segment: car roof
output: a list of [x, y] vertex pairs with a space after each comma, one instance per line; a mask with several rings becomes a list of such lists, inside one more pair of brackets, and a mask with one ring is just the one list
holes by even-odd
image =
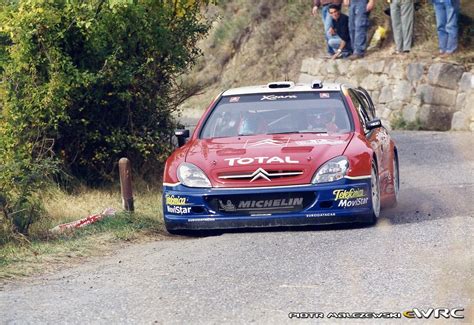
[[341, 91], [342, 84], [338, 83], [324, 83], [320, 81], [316, 80], [311, 83], [295, 83], [288, 81], [276, 82], [272, 82], [266, 85], [262, 85], [243, 87], [229, 89], [223, 92], [222, 96], [230, 96], [250, 94], [258, 94], [263, 93], [267, 94], [272, 93], [304, 92], [315, 91]]

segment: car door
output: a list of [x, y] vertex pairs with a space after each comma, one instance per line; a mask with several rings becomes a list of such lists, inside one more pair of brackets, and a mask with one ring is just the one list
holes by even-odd
[[[371, 98], [367, 91], [363, 88], [360, 87], [356, 89], [358, 97], [362, 103], [364, 108], [365, 108], [370, 120], [376, 119], [376, 112], [375, 107]], [[386, 129], [382, 126], [379, 131], [377, 135], [382, 146], [382, 150], [384, 154], [382, 158], [383, 162], [387, 160], [388, 153], [390, 149], [390, 138], [388, 133]]]
[[349, 94], [356, 109], [360, 120], [363, 126], [364, 132], [367, 139], [375, 153], [377, 158], [378, 168], [379, 175], [383, 173], [386, 168], [386, 162], [385, 153], [386, 147], [384, 143], [387, 135], [385, 130], [383, 127], [370, 130], [367, 127], [367, 123], [375, 117], [368, 106], [368, 102], [359, 96], [359, 91], [353, 89], [349, 89]]

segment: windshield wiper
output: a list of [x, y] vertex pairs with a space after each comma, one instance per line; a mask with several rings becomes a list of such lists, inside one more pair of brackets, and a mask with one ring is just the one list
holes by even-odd
[[301, 132], [299, 131], [281, 131], [283, 132], [278, 132], [266, 133], [266, 135], [281, 134], [289, 134], [294, 133], [296, 134]]
[[327, 131], [281, 131], [283, 132], [278, 132], [266, 133], [267, 135], [280, 134], [293, 134], [291, 133], [300, 134], [304, 133], [319, 134], [327, 134]]
[[298, 133], [304, 133], [319, 134], [326, 134], [329, 132], [325, 131], [302, 131]]

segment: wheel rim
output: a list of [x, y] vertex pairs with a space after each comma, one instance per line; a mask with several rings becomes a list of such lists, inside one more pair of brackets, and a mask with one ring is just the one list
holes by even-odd
[[380, 194], [379, 189], [378, 178], [376, 174], [375, 168], [373, 166], [371, 174], [371, 179], [372, 199], [372, 206], [375, 217], [379, 218], [378, 217], [380, 212]]

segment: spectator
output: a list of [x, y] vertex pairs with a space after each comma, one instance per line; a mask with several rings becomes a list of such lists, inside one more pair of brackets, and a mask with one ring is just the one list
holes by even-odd
[[394, 54], [409, 53], [411, 49], [413, 32], [414, 10], [414, 0], [388, 0], [390, 3], [390, 8], [392, 27], [394, 38], [396, 48]]
[[374, 8], [376, 0], [344, 0], [344, 4], [349, 6], [349, 24], [350, 38], [352, 42], [352, 45], [354, 52], [350, 59], [357, 59], [361, 58], [365, 55], [365, 51], [367, 46], [367, 32], [369, 25], [369, 17], [370, 11]]
[[[313, 16], [316, 16], [318, 10], [321, 9], [322, 21], [323, 21], [324, 29], [324, 33], [326, 41], [327, 43], [328, 39], [327, 34], [330, 26], [330, 16], [328, 13], [329, 5], [333, 4], [340, 5], [342, 4], [342, 0], [313, 0], [313, 4], [312, 13]], [[330, 47], [328, 43], [327, 47], [327, 52], [330, 56], [334, 55], [334, 51]]]
[[340, 57], [345, 57], [349, 56], [352, 52], [351, 42], [349, 34], [349, 20], [348, 16], [340, 12], [340, 6], [336, 5], [330, 5], [328, 11], [331, 17], [331, 22], [328, 33], [328, 44], [335, 53], [332, 57], [332, 59], [336, 59]]
[[436, 18], [439, 46], [439, 51], [442, 56], [448, 56], [455, 52], [457, 48], [458, 38], [458, 17], [460, 9], [460, 0], [432, 0], [434, 6]]

